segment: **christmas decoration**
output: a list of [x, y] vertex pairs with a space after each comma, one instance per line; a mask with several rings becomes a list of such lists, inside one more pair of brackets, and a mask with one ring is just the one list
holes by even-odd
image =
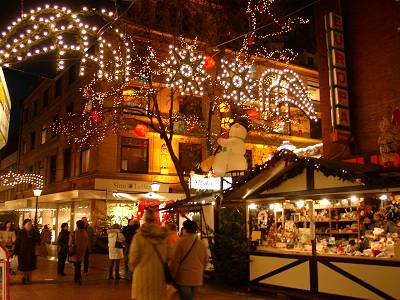
[[255, 109], [249, 109], [248, 111], [247, 109], [247, 114], [249, 118], [249, 119], [253, 120], [258, 118], [259, 116], [259, 114], [257, 110]]
[[9, 25], [6, 30], [1, 33], [0, 48], [0, 64], [6, 66], [15, 65], [29, 60], [35, 57], [49, 53], [55, 53], [59, 71], [65, 68], [65, 62], [71, 59], [71, 55], [77, 57], [80, 61], [80, 75], [84, 74], [86, 66], [90, 63], [95, 64], [98, 68], [97, 77], [112, 80], [124, 79], [129, 82], [130, 74], [130, 55], [131, 41], [117, 28], [113, 28], [106, 33], [113, 38], [113, 44], [103, 37], [104, 30], [98, 30], [97, 26], [90, 25], [83, 20], [89, 17], [100, 16], [106, 23], [111, 24], [114, 20], [114, 14], [103, 9], [99, 12], [85, 7], [80, 11], [74, 12], [65, 7], [45, 5], [36, 8], [18, 18]]
[[213, 57], [209, 55], [207, 55], [204, 59], [204, 68], [207, 70], [212, 70], [216, 65], [216, 63]]
[[391, 122], [387, 119], [389, 118], [384, 117], [379, 123], [380, 135], [378, 139], [379, 148], [382, 159], [384, 166], [389, 167], [393, 165], [394, 159], [394, 155], [398, 146], [398, 142], [393, 134], [391, 130]]
[[90, 114], [91, 120], [95, 123], [100, 123], [102, 122], [102, 118], [101, 114], [97, 111], [92, 111]]
[[229, 133], [229, 138], [226, 139], [220, 138], [217, 141], [222, 148], [221, 152], [217, 153], [212, 167], [215, 172], [216, 176], [224, 176], [227, 172], [234, 171], [243, 171], [247, 169], [247, 162], [244, 156], [246, 152], [245, 144], [244, 141], [247, 135], [247, 130], [242, 124], [236, 123], [231, 126]]
[[286, 116], [289, 120], [289, 106], [295, 106], [304, 112], [308, 117], [314, 121], [317, 121], [317, 116], [312, 103], [308, 96], [306, 87], [297, 73], [289, 69], [280, 70], [271, 68], [263, 72], [259, 80], [259, 88], [260, 108], [261, 116], [265, 118], [267, 116], [266, 113], [271, 112], [276, 115], [280, 115], [281, 113], [282, 107], [286, 107]]
[[196, 55], [193, 51], [193, 47], [189, 46], [185, 49], [180, 50], [170, 45], [170, 57], [162, 66], [166, 68], [167, 75], [166, 82], [169, 87], [177, 87], [183, 96], [186, 93], [191, 93], [199, 95], [203, 95], [203, 88], [202, 83], [206, 80], [208, 76], [205, 71], [204, 64], [205, 59], [203, 55]]
[[223, 59], [221, 61], [221, 66], [222, 72], [217, 78], [220, 83], [224, 89], [223, 96], [226, 99], [233, 99], [238, 105], [244, 104], [248, 104], [250, 105], [254, 103], [253, 94], [252, 92], [254, 85], [252, 67], [249, 65], [244, 65], [237, 59], [229, 63], [227, 60]]
[[134, 132], [137, 136], [141, 137], [145, 137], [148, 131], [148, 127], [144, 124], [137, 124], [135, 127]]
[[33, 189], [43, 189], [44, 183], [44, 178], [42, 175], [34, 174], [18, 174], [11, 171], [9, 171], [9, 172], [5, 174], [0, 176], [0, 183], [1, 183], [5, 186], [13, 187], [17, 185], [22, 183], [31, 184]]

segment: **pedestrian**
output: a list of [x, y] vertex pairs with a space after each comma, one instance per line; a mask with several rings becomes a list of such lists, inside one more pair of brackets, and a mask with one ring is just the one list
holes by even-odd
[[107, 230], [108, 239], [108, 243], [109, 257], [110, 261], [108, 273], [108, 279], [114, 279], [113, 274], [114, 265], [115, 267], [115, 279], [120, 279], [119, 268], [120, 264], [120, 260], [124, 258], [124, 248], [126, 247], [124, 235], [120, 231], [120, 227], [118, 224], [114, 224], [111, 229]]
[[197, 226], [196, 222], [189, 220], [183, 222], [182, 236], [178, 241], [176, 245], [174, 254], [171, 262], [170, 269], [181, 300], [192, 300], [195, 294], [196, 288], [203, 285], [203, 274], [208, 262], [207, 248], [202, 242], [198, 240], [196, 236]]
[[36, 251], [36, 247], [39, 247], [40, 243], [40, 238], [37, 230], [33, 228], [32, 220], [26, 218], [23, 222], [23, 227], [18, 233], [16, 241], [14, 253], [18, 256], [18, 270], [23, 272], [22, 284], [27, 284], [31, 279], [31, 275], [32, 271], [36, 269], [37, 265]]
[[144, 216], [144, 223], [136, 233], [131, 244], [129, 254], [129, 266], [133, 272], [132, 289], [132, 299], [139, 300], [160, 300], [165, 298], [165, 288], [166, 286], [164, 272], [164, 264], [168, 262], [171, 254], [171, 248], [169, 244], [168, 232], [157, 223], [158, 218], [152, 209], [146, 209]]
[[74, 264], [74, 282], [82, 286], [82, 278], [81, 271], [82, 261], [84, 258], [88, 245], [88, 235], [85, 229], [85, 224], [81, 219], [76, 222], [77, 229], [70, 234], [69, 241], [69, 261]]
[[67, 259], [69, 247], [69, 239], [70, 233], [68, 230], [68, 223], [62, 223], [61, 226], [61, 230], [58, 236], [57, 242], [58, 258], [58, 263], [57, 274], [62, 276], [66, 276], [65, 271], [64, 273], [66, 259]]
[[127, 247], [125, 248], [126, 252], [124, 257], [125, 271], [127, 281], [132, 279], [132, 273], [128, 266], [129, 258], [129, 248], [131, 244], [133, 238], [137, 231], [140, 227], [140, 222], [136, 220], [132, 219], [128, 220], [128, 225], [123, 228], [122, 232], [125, 238]]
[[87, 218], [83, 216], [82, 221], [85, 223], [84, 228], [87, 233], [88, 237], [88, 245], [86, 251], [85, 249], [84, 262], [84, 273], [87, 277], [88, 274], [89, 266], [89, 257], [93, 250], [95, 240], [95, 236], [93, 227], [91, 226], [90, 225]]
[[166, 225], [166, 227], [169, 232], [169, 237], [171, 245], [174, 248], [176, 244], [179, 239], [179, 236], [177, 232], [177, 227], [175, 223], [171, 222], [167, 222]]
[[41, 241], [41, 254], [45, 257], [49, 256], [48, 255], [51, 242], [51, 237], [52, 235], [48, 225], [45, 225], [42, 230], [40, 237]]
[[6, 221], [3, 225], [2, 229], [0, 232], [0, 242], [8, 251], [10, 256], [12, 256], [14, 251], [16, 239], [16, 234], [14, 228], [14, 227], [11, 221]]

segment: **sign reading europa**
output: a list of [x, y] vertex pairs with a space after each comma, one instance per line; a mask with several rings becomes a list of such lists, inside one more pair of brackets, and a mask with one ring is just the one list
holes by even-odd
[[328, 53], [329, 76], [330, 88], [331, 112], [333, 131], [331, 135], [331, 140], [334, 142], [347, 142], [351, 136], [351, 130], [348, 93], [348, 78], [346, 68], [346, 62], [344, 49], [343, 20], [341, 16], [332, 12], [331, 12], [325, 16], [326, 34]]
[[[192, 175], [190, 178], [190, 187], [191, 189], [204, 190], [211, 190], [216, 191], [221, 190], [221, 177], [207, 177]], [[223, 190], [230, 188], [232, 184], [232, 178], [230, 177], [223, 177]]]
[[8, 138], [9, 125], [10, 119], [11, 103], [9, 94], [7, 86], [3, 72], [1, 66], [0, 68], [0, 149], [1, 149], [6, 145]]

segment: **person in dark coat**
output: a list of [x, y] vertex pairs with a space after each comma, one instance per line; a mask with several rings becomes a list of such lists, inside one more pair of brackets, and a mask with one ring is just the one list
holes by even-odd
[[125, 254], [125, 271], [127, 281], [132, 279], [132, 273], [129, 268], [128, 264], [129, 260], [128, 255], [129, 247], [135, 234], [140, 227], [140, 225], [139, 221], [132, 219], [128, 220], [128, 225], [123, 228], [122, 233], [124, 235], [127, 246], [126, 248], [127, 252]]
[[30, 280], [31, 275], [32, 271], [36, 269], [36, 264], [37, 262], [35, 249], [40, 245], [40, 238], [37, 230], [33, 228], [32, 224], [32, 220], [26, 218], [23, 222], [23, 228], [18, 233], [16, 241], [15, 249], [15, 253], [18, 257], [18, 270], [24, 273], [22, 280], [22, 284], [27, 284]]
[[70, 234], [69, 241], [69, 247], [74, 249], [74, 254], [69, 256], [69, 261], [74, 263], [75, 272], [74, 273], [74, 281], [80, 285], [82, 284], [81, 266], [88, 246], [88, 235], [85, 229], [85, 224], [81, 219], [76, 222], [77, 229]]
[[65, 264], [67, 257], [69, 248], [68, 243], [69, 245], [69, 237], [70, 233], [68, 230], [68, 223], [62, 223], [60, 232], [57, 240], [58, 252], [58, 264], [57, 273], [58, 275], [67, 276], [64, 272]]

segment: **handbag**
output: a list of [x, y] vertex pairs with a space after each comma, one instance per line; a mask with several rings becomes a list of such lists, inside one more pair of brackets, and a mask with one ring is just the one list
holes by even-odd
[[161, 254], [159, 252], [156, 245], [154, 244], [152, 244], [153, 247], [155, 251], [156, 252], [159, 259], [163, 266], [165, 281], [168, 284], [174, 285], [174, 280], [169, 268], [168, 264], [162, 260]]
[[126, 247], [126, 244], [124, 242], [118, 241], [118, 234], [117, 232], [117, 236], [115, 244], [115, 248], [122, 249]]

